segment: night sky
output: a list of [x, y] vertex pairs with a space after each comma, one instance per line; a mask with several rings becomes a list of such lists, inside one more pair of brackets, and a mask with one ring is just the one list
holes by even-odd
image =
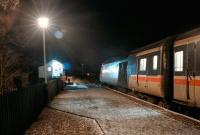
[[[144, 1], [137, 2], [132, 0], [123, 0], [119, 1], [115, 0], [41, 0], [30, 0], [24, 4], [22, 9], [22, 13], [26, 20], [29, 20], [35, 18], [41, 14], [49, 16], [51, 20], [52, 26], [48, 29], [47, 38], [47, 43], [48, 59], [56, 59], [62, 61], [63, 63], [70, 62], [73, 70], [81, 70], [81, 63], [84, 64], [88, 72], [98, 72], [102, 62], [109, 58], [119, 56], [126, 56], [130, 51], [161, 39], [173, 34], [182, 32], [192, 28], [198, 27], [200, 23], [200, 12], [198, 4], [190, 2], [191, 3], [184, 3], [181, 1], [178, 3], [168, 1], [166, 2], [162, 1], [159, 3], [155, 3]], [[28, 24], [26, 29], [30, 36], [31, 34], [27, 47], [34, 57], [39, 60], [42, 55], [42, 43], [41, 32], [37, 30], [36, 34], [32, 34], [33, 28], [28, 28]], [[60, 39], [55, 38], [55, 31], [59, 31], [63, 32], [63, 37]]]

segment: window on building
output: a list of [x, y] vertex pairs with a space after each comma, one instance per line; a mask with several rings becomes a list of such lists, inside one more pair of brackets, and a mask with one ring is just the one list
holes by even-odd
[[157, 70], [158, 62], [158, 57], [159, 56], [155, 55], [153, 57], [153, 70]]
[[140, 58], [140, 71], [146, 71], [146, 65], [147, 59], [146, 58], [142, 58], [141, 60]]
[[48, 67], [48, 71], [51, 71], [51, 67]]
[[174, 64], [175, 71], [179, 72], [183, 71], [183, 51], [177, 51], [179, 52], [175, 52], [175, 66]]

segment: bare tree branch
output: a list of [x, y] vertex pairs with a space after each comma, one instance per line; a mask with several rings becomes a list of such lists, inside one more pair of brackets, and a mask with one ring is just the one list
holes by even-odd
[[20, 6], [20, 0], [0, 0], [0, 37], [5, 35], [11, 28], [15, 21], [16, 17], [18, 13], [19, 12], [17, 12]]
[[0, 3], [0, 8], [5, 11], [12, 10], [14, 10], [19, 7], [20, 3], [20, 0], [1, 0]]

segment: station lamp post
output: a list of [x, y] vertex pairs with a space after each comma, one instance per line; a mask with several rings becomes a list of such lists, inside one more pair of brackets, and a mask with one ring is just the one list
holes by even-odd
[[38, 18], [38, 25], [42, 28], [43, 36], [43, 51], [44, 65], [44, 72], [45, 84], [47, 84], [47, 69], [46, 58], [46, 54], [45, 39], [45, 31], [48, 26], [49, 22], [49, 19], [44, 17], [40, 17], [42, 18]]

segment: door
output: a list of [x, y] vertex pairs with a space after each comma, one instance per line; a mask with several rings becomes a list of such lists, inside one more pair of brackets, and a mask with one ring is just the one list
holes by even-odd
[[148, 88], [148, 93], [155, 96], [163, 97], [163, 94], [161, 86], [162, 86], [162, 82], [160, 70], [160, 52], [154, 52], [150, 54], [149, 55], [148, 70], [148, 76], [147, 80], [148, 86], [147, 84]]
[[190, 43], [184, 45], [175, 47], [174, 50], [174, 99], [186, 102], [194, 103], [195, 101], [194, 91], [195, 89], [195, 57], [195, 47], [196, 47], [195, 43]]
[[138, 63], [137, 61], [138, 65], [138, 69], [137, 67], [138, 70], [136, 78], [136, 84], [139, 91], [144, 92], [146, 93], [147, 91], [148, 86], [147, 85], [148, 83], [147, 82], [148, 66], [148, 57], [146, 56], [141, 56], [139, 57], [138, 58]]
[[118, 85], [123, 88], [127, 88], [127, 66], [128, 62], [126, 60], [125, 62], [119, 63], [119, 68], [118, 81]]
[[186, 79], [187, 83], [186, 86], [187, 96], [187, 100], [190, 104], [194, 105], [195, 103], [195, 87], [196, 83], [195, 85], [196, 77], [196, 43], [192, 42], [194, 43], [189, 43], [187, 46], [187, 64], [188, 62], [187, 66]]
[[196, 107], [199, 107], [200, 109], [200, 41], [198, 41], [195, 48], [196, 55], [195, 62], [195, 66], [196, 70], [194, 71], [196, 71], [194, 75], [195, 75], [195, 92], [194, 96], [195, 94], [195, 99]]

